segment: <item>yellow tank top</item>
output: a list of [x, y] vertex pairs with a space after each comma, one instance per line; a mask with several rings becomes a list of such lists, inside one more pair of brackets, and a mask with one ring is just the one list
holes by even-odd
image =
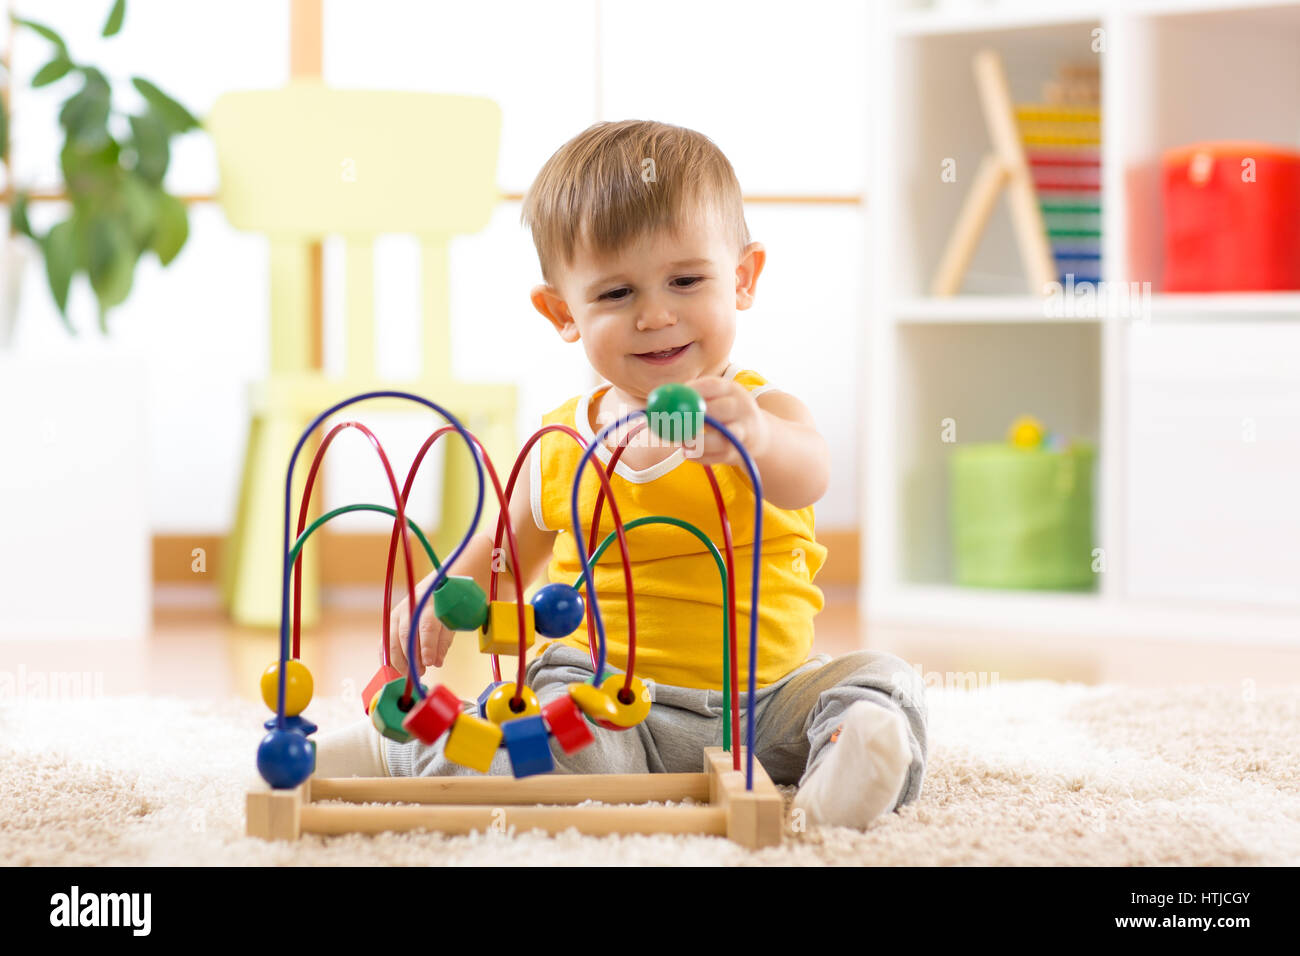
[[[715, 559], [703, 543], [689, 531], [665, 524], [646, 524], [626, 532], [632, 564], [637, 632], [635, 675], [665, 684], [719, 690], [723, 687], [725, 593]], [[813, 506], [787, 511], [763, 502], [756, 684], [762, 688], [806, 662], [812, 645], [814, 616], [824, 607], [824, 595], [812, 581], [825, 562], [826, 548], [815, 540]], [[661, 463], [637, 472], [620, 461], [610, 482], [624, 524], [649, 514], [678, 518], [698, 527], [726, 557], [716, 504], [705, 471], [679, 449]], [[531, 455], [532, 512], [537, 526], [557, 533], [548, 570], [549, 581], [573, 584], [581, 571], [572, 532], [571, 498], [574, 475], [583, 450], [567, 433], [548, 432]], [[744, 466], [713, 466], [730, 521], [736, 569], [737, 653], [741, 691], [747, 686], [753, 547], [754, 499]], [[594, 566], [594, 584], [605, 629], [608, 665], [627, 670], [627, 611], [621, 556], [615, 540]], [[589, 416], [590, 405], [610, 386], [606, 384], [568, 401], [543, 417], [544, 424], [563, 424], [575, 428], [589, 444], [594, 438]], [[612, 452], [602, 444], [584, 468], [579, 504], [586, 546], [599, 485], [594, 468], [607, 466]], [[760, 375], [731, 363], [725, 373], [755, 394], [771, 388]], [[587, 651], [586, 617], [575, 632], [559, 642]], [[602, 509], [597, 547], [614, 528], [607, 502]]]

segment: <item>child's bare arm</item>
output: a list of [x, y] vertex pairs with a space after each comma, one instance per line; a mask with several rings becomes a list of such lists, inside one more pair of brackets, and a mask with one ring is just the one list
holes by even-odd
[[764, 498], [779, 508], [795, 510], [814, 504], [824, 496], [828, 488], [830, 475], [830, 456], [828, 443], [818, 431], [811, 414], [804, 404], [792, 394], [773, 390], [758, 396], [756, 402], [769, 421], [770, 435], [767, 446], [757, 454], [751, 453], [763, 484]]
[[[540, 530], [533, 520], [530, 497], [530, 469], [526, 466], [521, 469], [511, 500], [510, 517], [515, 534], [523, 585], [517, 589], [510, 561], [507, 538], [503, 533], [498, 576], [498, 600], [512, 600], [542, 572], [551, 553], [555, 533]], [[470, 576], [488, 595], [492, 565], [495, 524], [494, 520], [488, 529], [477, 532], [459, 557], [448, 568], [448, 575]], [[442, 665], [456, 633], [441, 624], [433, 613], [433, 602], [431, 598], [426, 604], [420, 623], [420, 654], [425, 667]], [[390, 655], [394, 666], [405, 674], [410, 610], [406, 599], [393, 608], [390, 618]], [[417, 584], [415, 597], [418, 603], [437, 573], [432, 572]]]

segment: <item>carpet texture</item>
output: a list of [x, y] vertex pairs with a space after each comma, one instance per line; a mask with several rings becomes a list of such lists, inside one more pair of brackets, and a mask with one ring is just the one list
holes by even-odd
[[[592, 837], [509, 832], [450, 837], [427, 833], [306, 837], [293, 845], [244, 837], [244, 793], [260, 783], [253, 764], [266, 712], [250, 701], [208, 702], [138, 696], [65, 700], [21, 698], [0, 702], [0, 865], [603, 865], [1300, 865], [1300, 687], [1250, 692], [1227, 688], [1148, 690], [1035, 682], [1006, 683], [983, 690], [930, 689], [929, 763], [920, 799], [861, 831], [837, 828], [788, 831], [783, 846], [750, 853], [719, 837]], [[355, 720], [358, 705], [335, 699], [314, 702], [308, 715], [327, 730]]]

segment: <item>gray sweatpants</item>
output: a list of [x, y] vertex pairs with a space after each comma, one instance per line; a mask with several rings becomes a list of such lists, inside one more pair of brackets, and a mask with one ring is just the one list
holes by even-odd
[[[818, 763], [846, 708], [863, 699], [901, 713], [907, 721], [912, 758], [903, 789], [889, 811], [917, 798], [921, 790], [927, 753], [925, 688], [919, 676], [899, 658], [882, 652], [861, 650], [834, 658], [821, 653], [772, 684], [756, 690], [754, 756], [775, 783], [801, 785]], [[696, 772], [703, 770], [703, 747], [723, 745], [723, 692], [645, 682], [654, 701], [647, 719], [627, 731], [613, 731], [588, 724], [596, 740], [572, 755], [565, 754], [553, 737], [549, 740], [557, 772], [592, 773]], [[567, 692], [567, 684], [591, 680], [593, 673], [587, 652], [556, 643], [550, 645], [528, 665], [527, 682], [543, 705]], [[384, 739], [386, 761], [392, 776], [438, 776], [477, 775], [478, 771], [450, 762], [443, 754], [444, 737], [431, 746], [414, 739], [404, 744]], [[508, 753], [503, 746], [497, 753], [488, 773], [496, 775], [512, 774]], [[741, 745], [745, 735], [748, 693], [739, 693]], [[465, 711], [476, 711], [476, 703], [464, 701]]]

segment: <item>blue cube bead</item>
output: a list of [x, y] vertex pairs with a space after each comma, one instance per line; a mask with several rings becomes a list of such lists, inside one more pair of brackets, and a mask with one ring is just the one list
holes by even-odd
[[536, 715], [505, 722], [501, 727], [515, 777], [520, 778], [531, 775], [554, 771], [554, 761], [549, 745], [548, 732], [542, 717]]

